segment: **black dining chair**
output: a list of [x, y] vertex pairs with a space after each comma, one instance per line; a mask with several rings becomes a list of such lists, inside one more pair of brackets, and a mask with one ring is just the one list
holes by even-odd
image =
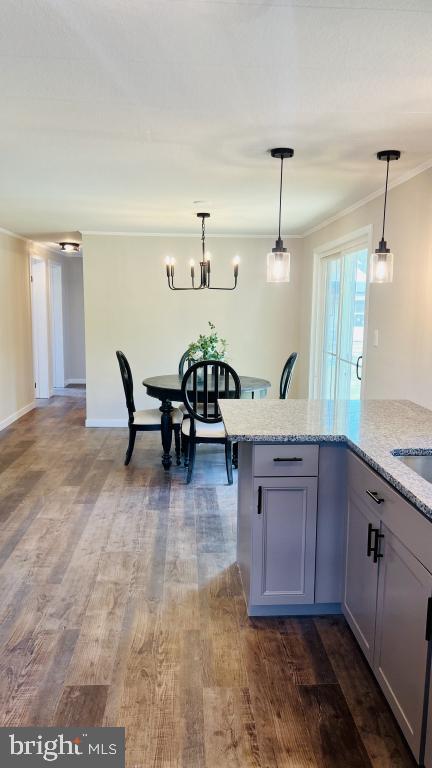
[[186, 365], [188, 368], [193, 364], [193, 360], [190, 358], [188, 349], [186, 350], [181, 357], [179, 362], [178, 371], [180, 377], [183, 377], [185, 371]]
[[[179, 362], [178, 369], [179, 378], [183, 378], [185, 371], [186, 367], [189, 368], [193, 364], [193, 360], [190, 358], [188, 349], [186, 350], [181, 357]], [[184, 417], [190, 417], [185, 406], [182, 402], [178, 406]], [[184, 453], [186, 449], [186, 440], [183, 435], [182, 446], [182, 452]]]
[[296, 364], [298, 353], [294, 352], [289, 355], [289, 356], [284, 366], [281, 377], [280, 382], [280, 392], [279, 399], [287, 399], [293, 375], [294, 368]]
[[233, 483], [232, 461], [232, 444], [227, 438], [221, 414], [218, 405], [218, 399], [225, 398], [241, 398], [241, 385], [239, 376], [234, 369], [225, 362], [210, 360], [193, 364], [186, 372], [183, 378], [182, 385], [183, 400], [190, 418], [184, 419], [182, 425], [182, 434], [186, 436], [188, 447], [188, 460], [187, 483], [191, 481], [193, 473], [197, 443], [225, 444], [225, 455], [227, 476], [229, 485]]
[[[128, 465], [132, 457], [137, 431], [161, 431], [161, 411], [157, 408], [137, 411], [135, 407], [133, 389], [133, 379], [129, 363], [126, 357], [122, 351], [117, 351], [116, 354], [120, 369], [125, 395], [127, 408], [129, 416], [128, 422], [129, 432], [129, 441], [124, 464]], [[177, 465], [181, 464], [180, 437], [181, 426], [183, 419], [183, 415], [178, 408], [174, 408], [171, 412], [172, 422], [175, 439], [175, 448]]]

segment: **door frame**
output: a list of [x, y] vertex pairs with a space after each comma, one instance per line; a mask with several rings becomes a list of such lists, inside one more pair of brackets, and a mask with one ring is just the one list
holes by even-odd
[[368, 334], [369, 286], [369, 265], [372, 246], [373, 225], [367, 225], [341, 237], [317, 247], [313, 252], [313, 280], [311, 314], [311, 328], [309, 366], [309, 399], [319, 399], [320, 373], [322, 361], [318, 362], [317, 355], [322, 346], [324, 310], [323, 297], [325, 286], [325, 276], [322, 267], [322, 260], [338, 253], [342, 250], [350, 250], [359, 245], [367, 248], [367, 262], [365, 304], [364, 341], [362, 367], [361, 391], [360, 396], [362, 400], [365, 396], [365, 376], [367, 360], [366, 351], [366, 342]]

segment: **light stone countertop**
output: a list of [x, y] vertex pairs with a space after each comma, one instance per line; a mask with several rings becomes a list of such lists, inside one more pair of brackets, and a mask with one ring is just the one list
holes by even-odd
[[432, 521], [432, 485], [394, 456], [391, 451], [407, 452], [417, 448], [421, 453], [432, 453], [432, 411], [405, 400], [324, 401], [320, 400], [225, 400], [221, 399], [219, 404], [228, 437], [234, 441], [293, 443], [319, 443], [340, 442], [345, 444], [391, 484], [400, 493]]

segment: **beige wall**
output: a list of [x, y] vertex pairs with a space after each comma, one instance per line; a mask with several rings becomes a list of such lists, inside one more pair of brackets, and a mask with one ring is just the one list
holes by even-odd
[[11, 235], [0, 232], [0, 428], [4, 427], [18, 415], [33, 406], [34, 392], [32, 354], [31, 320], [28, 243]]
[[[369, 285], [368, 330], [365, 351], [365, 396], [369, 398], [407, 398], [432, 408], [432, 170], [428, 170], [389, 191], [386, 238], [394, 254], [394, 278], [391, 284]], [[381, 234], [383, 200], [381, 196], [307, 237], [303, 240], [302, 305], [300, 348], [302, 353], [298, 372], [299, 396], [308, 397], [309, 356], [312, 308], [313, 258], [314, 249], [368, 225], [373, 226], [373, 248], [377, 247]], [[372, 346], [374, 329], [379, 330], [379, 347]]]
[[169, 291], [165, 278], [164, 256], [175, 255], [179, 283], [187, 281], [188, 262], [191, 257], [198, 259], [200, 245], [199, 238], [177, 237], [87, 236], [83, 238], [86, 333], [87, 417], [89, 424], [126, 419], [125, 404], [115, 350], [122, 349], [130, 360], [134, 378], [137, 408], [158, 406], [158, 401], [145, 396], [141, 381], [144, 377], [175, 372], [181, 355], [190, 341], [206, 330], [208, 320], [212, 320], [229, 344], [228, 354], [230, 363], [242, 374], [262, 376], [271, 380], [273, 387], [272, 395], [276, 397], [281, 369], [289, 353], [298, 347], [299, 323], [299, 299], [302, 241], [298, 239], [286, 243], [292, 252], [292, 279], [289, 284], [271, 285], [266, 283], [266, 253], [275, 244], [268, 239], [248, 238], [209, 238], [209, 248], [212, 254], [212, 273], [215, 284], [232, 280], [232, 257], [238, 253], [241, 258], [239, 286], [235, 292], [200, 291], [195, 294]]
[[64, 257], [62, 261], [63, 305], [64, 366], [66, 382], [71, 381], [85, 381], [86, 376], [85, 365], [85, 343], [84, 310], [83, 267], [83, 261], [81, 257]]

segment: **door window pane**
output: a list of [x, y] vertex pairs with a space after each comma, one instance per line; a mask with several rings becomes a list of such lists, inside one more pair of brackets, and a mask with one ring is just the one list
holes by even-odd
[[326, 272], [326, 289], [324, 323], [324, 340], [323, 351], [336, 354], [337, 349], [337, 340], [339, 316], [340, 293], [341, 287], [341, 263], [340, 259], [328, 260]]
[[[367, 268], [367, 248], [344, 251], [325, 259], [322, 266], [325, 271], [325, 282], [323, 315], [322, 360], [320, 396], [326, 399], [360, 399], [361, 383], [357, 376], [357, 360], [363, 354]], [[361, 360], [358, 371], [361, 372]]]

